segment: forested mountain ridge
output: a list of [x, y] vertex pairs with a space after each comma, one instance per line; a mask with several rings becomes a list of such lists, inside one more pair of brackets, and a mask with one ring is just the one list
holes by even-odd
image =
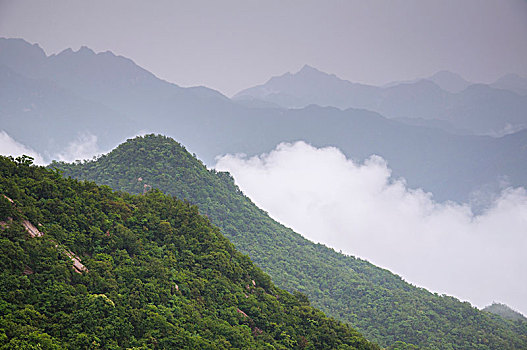
[[517, 321], [527, 322], [527, 318], [525, 316], [518, 312], [512, 309], [508, 306], [504, 304], [498, 303], [494, 303], [484, 308], [483, 311], [495, 314], [500, 316], [506, 319]]
[[201, 212], [207, 215], [235, 245], [239, 250], [249, 255], [253, 261], [271, 275], [276, 285], [291, 291], [300, 291], [307, 294], [313, 304], [329, 315], [350, 323], [369, 338], [385, 346], [402, 346], [400, 342], [414, 344], [421, 349], [519, 349], [527, 347], [527, 325], [516, 324], [477, 310], [469, 304], [447, 296], [440, 296], [408, 284], [399, 277], [366, 261], [338, 253], [322, 245], [313, 243], [273, 220], [243, 195], [228, 173], [209, 170], [178, 143], [164, 136], [146, 135], [128, 141], [109, 153], [94, 161], [71, 164], [54, 162], [51, 166], [63, 171], [64, 175], [93, 181], [132, 193], [141, 193], [152, 186], [198, 205]]
[[[380, 349], [347, 325], [326, 317], [321, 311], [314, 309], [302, 294], [294, 295], [275, 287], [270, 278], [234, 247], [194, 206], [152, 189], [142, 196], [116, 192], [108, 187], [62, 177], [60, 173], [31, 165], [29, 158], [0, 158], [0, 349], [349, 349]], [[72, 250], [80, 256], [87, 270], [74, 272], [70, 258], [61, 252]], [[22, 224], [24, 220], [34, 223], [43, 234], [30, 237]]]

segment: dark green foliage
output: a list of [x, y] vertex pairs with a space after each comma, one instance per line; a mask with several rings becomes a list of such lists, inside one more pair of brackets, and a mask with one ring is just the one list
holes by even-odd
[[349, 323], [358, 329], [369, 338], [394, 349], [412, 349], [413, 343], [423, 349], [508, 349], [527, 348], [527, 327], [510, 322], [480, 311], [468, 304], [451, 297], [434, 294], [406, 283], [400, 277], [360, 259], [338, 253], [322, 245], [313, 243], [273, 220], [263, 211], [256, 207], [238, 188], [229, 174], [206, 169], [200, 161], [190, 155], [180, 144], [169, 138], [161, 136], [148, 135], [130, 140], [96, 161], [75, 164], [53, 163], [52, 167], [62, 170], [65, 175], [89, 180], [131, 193], [142, 193], [146, 185], [154, 187], [198, 205], [201, 211], [209, 217], [235, 245], [241, 251], [249, 255], [254, 262], [271, 275], [277, 285], [290, 291], [299, 291], [306, 294], [315, 306], [332, 316]]
[[[378, 349], [349, 326], [329, 318], [308, 304], [304, 297], [298, 297], [275, 287], [268, 276], [243, 255], [203, 216], [199, 215], [197, 207], [153, 190], [142, 196], [114, 192], [108, 187], [64, 178], [57, 172], [0, 156], [0, 197], [10, 197], [15, 204], [1, 200], [2, 210], [11, 205], [18, 215], [0, 229], [0, 349], [295, 349]], [[67, 248], [78, 255], [89, 271], [79, 274], [72, 269], [72, 261], [63, 253]], [[38, 226], [45, 236], [31, 239], [20, 222], [27, 219]]]

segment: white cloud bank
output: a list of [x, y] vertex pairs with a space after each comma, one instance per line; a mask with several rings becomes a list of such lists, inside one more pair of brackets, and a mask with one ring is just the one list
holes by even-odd
[[6, 156], [10, 156], [17, 157], [22, 155], [26, 155], [34, 158], [34, 163], [38, 165], [44, 165], [45, 163], [44, 159], [39, 153], [28, 147], [16, 141], [9, 135], [4, 131], [0, 129], [0, 154]]
[[55, 155], [55, 159], [60, 160], [58, 161], [72, 162], [76, 160], [81, 160], [90, 159], [100, 153], [100, 151], [97, 142], [97, 136], [87, 133], [81, 133], [83, 134], [78, 134], [76, 139], [70, 142], [63, 152], [61, 152]]
[[404, 180], [392, 179], [390, 170], [384, 160], [377, 156], [372, 156], [362, 164], [355, 163], [336, 148], [316, 148], [302, 142], [292, 144], [282, 143], [272, 153], [250, 158], [238, 155], [227, 155], [218, 159], [215, 169], [231, 172], [240, 188], [259, 206], [277, 220], [314, 241], [320, 242], [349, 254], [361, 257], [397, 273], [410, 282], [437, 292], [452, 295], [480, 307], [499, 300], [527, 315], [527, 192], [521, 188], [504, 190], [488, 209], [479, 215], [474, 215], [468, 205], [435, 202], [430, 194], [407, 188]]
[[[99, 149], [96, 136], [89, 133], [79, 133], [76, 138], [69, 142], [63, 151], [56, 154], [49, 158], [61, 161], [70, 162], [77, 160], [91, 159], [102, 152]], [[31, 148], [13, 139], [7, 132], [0, 130], [0, 154], [3, 155], [16, 157], [24, 154], [34, 158], [34, 163], [38, 165], [45, 165], [49, 163], [42, 155]]]
[[[0, 155], [12, 156], [16, 157], [24, 154], [35, 158], [34, 163], [38, 165], [44, 165], [49, 164], [51, 160], [55, 160], [67, 162], [73, 162], [79, 160], [90, 160], [102, 154], [108, 153], [113, 149], [119, 145], [117, 144], [105, 151], [101, 150], [98, 137], [88, 132], [80, 132], [73, 138], [69, 142], [60, 152], [51, 152], [47, 149], [41, 153], [37, 152], [31, 148], [13, 139], [7, 132], [0, 130]], [[145, 135], [151, 132], [141, 130], [124, 138], [119, 144], [124, 143], [127, 139]]]
[[69, 142], [66, 148], [61, 152], [54, 155], [53, 158], [59, 161], [72, 162], [79, 160], [90, 160], [102, 154], [105, 154], [116, 148], [119, 144], [123, 143], [129, 139], [135, 138], [139, 136], [143, 136], [149, 133], [147, 130], [141, 130], [132, 134], [128, 137], [123, 138], [118, 144], [113, 145], [110, 149], [104, 150], [101, 149], [98, 142], [98, 137], [88, 132], [84, 132], [78, 133], [75, 139]]

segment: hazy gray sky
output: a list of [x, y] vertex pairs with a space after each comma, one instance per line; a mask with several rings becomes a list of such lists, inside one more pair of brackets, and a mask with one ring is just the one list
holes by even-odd
[[52, 1], [0, 0], [0, 36], [22, 38], [41, 45], [47, 53], [56, 53], [68, 47], [77, 48], [85, 44], [98, 52], [107, 50], [128, 57], [160, 77], [183, 86], [204, 85], [221, 91], [229, 96], [246, 87], [265, 82], [270, 76], [298, 70], [305, 63], [352, 81], [376, 84], [430, 75], [444, 68], [457, 72], [469, 80], [489, 82], [510, 71], [527, 76], [527, 0], [392, 0], [388, 1], [340, 0], [312, 1], [308, 0], [170, 1], [93, 1], [58, 0]]

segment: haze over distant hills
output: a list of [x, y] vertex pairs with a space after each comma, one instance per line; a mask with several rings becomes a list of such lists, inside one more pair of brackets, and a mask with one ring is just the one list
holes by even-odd
[[429, 77], [410, 80], [404, 81], [396, 81], [380, 86], [386, 88], [396, 86], [402, 84], [414, 83], [421, 80], [425, 80], [432, 81], [442, 89], [450, 92], [455, 93], [460, 92], [473, 83], [466, 80], [458, 74], [451, 72], [447, 70], [441, 70]]
[[446, 71], [439, 72], [428, 78], [408, 82], [394, 83], [384, 87], [379, 87], [354, 83], [339, 78], [332, 74], [328, 74], [307, 65], [295, 74], [287, 73], [281, 76], [271, 78], [267, 83], [244, 90], [234, 96], [233, 100], [259, 100], [273, 103], [288, 108], [301, 108], [311, 104], [317, 104], [323, 106], [333, 106], [341, 109], [352, 108], [362, 108], [377, 112], [388, 118], [396, 118], [407, 121], [413, 119], [420, 120], [419, 124], [443, 128], [448, 131], [494, 136], [507, 134], [527, 127], [527, 97], [517, 93], [527, 86], [527, 81], [517, 76], [507, 76], [490, 85], [469, 83], [457, 74]]
[[[16, 85], [17, 90], [4, 93], [1, 98], [4, 109], [2, 116], [3, 124], [8, 132], [16, 139], [39, 150], [44, 150], [48, 157], [75, 140], [79, 133], [89, 133], [97, 136], [100, 148], [106, 149], [122, 141], [123, 137], [132, 136], [160, 117], [165, 118], [171, 113], [174, 104], [183, 109], [188, 105], [199, 105], [212, 98], [220, 102], [227, 99], [216, 91], [204, 88], [195, 88], [185, 89], [157, 78], [128, 59], [106, 52], [96, 54], [86, 46], [75, 52], [68, 48], [57, 55], [46, 56], [43, 50], [37, 45], [32, 45], [20, 39], [0, 39], [0, 66], [3, 66], [2, 87], [7, 90]], [[53, 135], [44, 139], [37, 137], [32, 131], [38, 133], [43, 130], [49, 130]], [[7, 73], [9, 69], [19, 74]]]
[[527, 78], [522, 77], [516, 74], [507, 74], [490, 85], [493, 87], [513, 91], [521, 95], [527, 95]]
[[[109, 150], [128, 137], [145, 132], [160, 132], [178, 139], [209, 165], [213, 165], [217, 156], [228, 153], [242, 153], [253, 155], [271, 151], [278, 143], [303, 140], [318, 147], [335, 146], [354, 159], [362, 160], [376, 153], [386, 159], [395, 177], [405, 177], [410, 187], [433, 192], [436, 199], [467, 201], [474, 190], [498, 190], [502, 184], [517, 186], [527, 185], [525, 131], [500, 138], [455, 135], [436, 128], [408, 125], [365, 110], [313, 106], [292, 110], [281, 108], [263, 108], [267, 102], [255, 108], [255, 103], [244, 105], [233, 101], [216, 91], [203, 87], [183, 88], [159, 79], [126, 58], [108, 52], [96, 53], [85, 47], [78, 51], [66, 50], [56, 55], [46, 56], [41, 48], [19, 39], [0, 39], [0, 103], [0, 120], [3, 130], [16, 140], [37, 151], [49, 161], [66, 150], [74, 151], [85, 147], [84, 139], [90, 140], [92, 149], [103, 151]], [[472, 85], [459, 94], [450, 94], [429, 80], [384, 89], [347, 82], [306, 66], [299, 74], [270, 79], [275, 84], [291, 84], [306, 96], [318, 96], [321, 100], [308, 102], [323, 104], [321, 99], [332, 97], [344, 106], [346, 95], [338, 91], [352, 91], [355, 99], [366, 105], [378, 98], [378, 91], [389, 93], [392, 106], [417, 109], [435, 105], [439, 110], [443, 96], [472, 96], [473, 101], [491, 106], [493, 98], [499, 95], [512, 101], [508, 108], [523, 107], [524, 100], [515, 93], [479, 85]], [[324, 88], [325, 94], [316, 95], [325, 84], [343, 89]], [[423, 103], [412, 107], [417, 95]], [[299, 79], [305, 79], [306, 84], [294, 83]], [[306, 83], [314, 79], [318, 79], [314, 85]], [[490, 98], [481, 100], [487, 92]]]
[[508, 319], [514, 321], [520, 321], [527, 322], [527, 318], [525, 316], [518, 312], [512, 309], [508, 306], [504, 304], [498, 303], [494, 303], [484, 308], [483, 311], [484, 311], [498, 315], [506, 319]]
[[444, 90], [454, 93], [457, 93], [462, 91], [472, 84], [463, 78], [458, 74], [450, 72], [451, 71], [442, 70], [429, 77], [424, 79], [434, 82], [437, 85]]
[[[304, 94], [285, 94], [280, 90], [268, 90], [277, 100], [262, 100], [256, 97], [232, 100], [206, 87], [185, 88], [159, 79], [130, 60], [110, 52], [96, 53], [85, 47], [77, 51], [66, 50], [56, 55], [47, 56], [37, 45], [32, 45], [20, 39], [0, 39], [0, 120], [1, 130], [36, 151], [49, 160], [53, 158], [65, 159], [88, 147], [94, 151], [106, 151], [132, 135], [156, 132], [178, 139], [210, 166], [215, 164], [218, 155], [243, 153], [249, 156], [270, 152], [280, 143], [302, 140], [316, 147], [336, 146], [349, 158], [360, 162], [374, 154], [382, 156], [393, 171], [393, 180], [404, 176], [410, 189], [420, 188], [433, 193], [435, 200], [469, 201], [477, 191], [491, 197], [505, 187], [527, 186], [527, 129], [499, 137], [468, 135], [486, 130], [501, 130], [504, 134], [521, 128], [521, 124], [504, 125], [495, 117], [498, 110], [509, 116], [520, 118], [525, 98], [514, 92], [481, 84], [466, 85], [462, 78], [444, 71], [428, 79], [402, 83], [383, 88], [351, 83], [307, 66], [299, 73], [271, 79], [277, 84], [290, 85]], [[362, 104], [360, 108], [321, 106], [326, 98], [345, 104], [350, 95]], [[449, 105], [449, 113], [459, 112], [463, 118], [453, 119], [452, 114], [438, 120], [433, 113], [444, 111], [446, 101]], [[368, 106], [395, 112], [387, 118], [378, 112], [367, 110]], [[294, 109], [285, 107], [284, 103], [293, 100], [307, 105]], [[303, 100], [308, 95], [320, 101]], [[299, 76], [306, 82], [297, 84]]]

